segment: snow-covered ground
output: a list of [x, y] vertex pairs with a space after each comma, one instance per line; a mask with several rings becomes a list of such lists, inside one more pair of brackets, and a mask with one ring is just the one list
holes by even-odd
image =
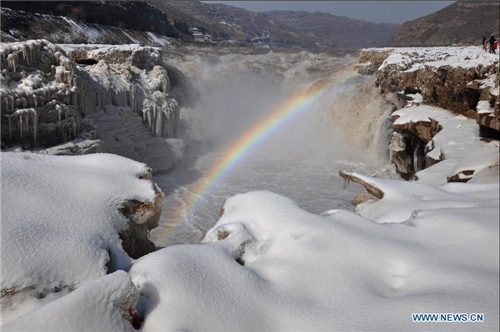
[[124, 251], [118, 233], [128, 228], [128, 221], [119, 210], [126, 201], [133, 200], [145, 202], [155, 200], [155, 192], [150, 181], [138, 179], [150, 170], [146, 165], [116, 155], [106, 154], [97, 154], [85, 156], [53, 156], [30, 153], [1, 153], [2, 206], [1, 215], [1, 272], [0, 287], [1, 291], [2, 321], [7, 322], [50, 301], [65, 295], [81, 285], [115, 270], [130, 268], [131, 260]]
[[[470, 179], [482, 171], [487, 172], [494, 167], [498, 175], [481, 180], [488, 182], [498, 182], [499, 148], [499, 142], [494, 140], [490, 141], [482, 140], [479, 136], [479, 128], [475, 120], [461, 115], [457, 115], [441, 108], [424, 105], [402, 108], [392, 114], [398, 117], [394, 124], [401, 125], [411, 122], [429, 122], [433, 120], [437, 121], [442, 128], [427, 145], [428, 152], [427, 156], [435, 160], [444, 159], [437, 164], [416, 173], [420, 183], [424, 183], [432, 185], [441, 185], [446, 183], [448, 178], [457, 175], [463, 180]], [[471, 174], [463, 174], [464, 171]]]
[[[291, 200], [269, 192], [253, 192], [235, 196], [225, 203], [223, 216], [207, 234], [201, 246], [174, 246], [156, 252], [135, 263], [130, 272], [144, 298], [142, 303], [146, 316], [144, 331], [169, 330], [418, 330], [494, 330], [498, 325], [498, 185], [476, 185], [452, 184], [443, 189], [423, 188], [399, 181], [380, 180], [375, 183], [389, 194], [376, 205], [377, 212], [388, 217], [393, 213], [415, 206], [419, 211], [397, 220], [405, 224], [381, 225], [346, 210], [331, 211], [329, 216], [318, 216], [302, 210]], [[411, 312], [446, 312], [485, 313], [485, 322], [473, 326], [461, 324], [412, 323]], [[455, 195], [456, 205], [438, 206], [436, 200], [447, 201]], [[419, 201], [432, 200], [426, 204], [415, 205]]]
[[421, 47], [383, 48], [377, 48], [365, 49], [365, 51], [384, 52], [390, 52], [390, 55], [385, 60], [379, 68], [380, 70], [389, 65], [394, 65], [403, 67], [408, 72], [414, 71], [426, 66], [438, 67], [445, 66], [468, 68], [491, 65], [499, 59], [498, 55], [485, 52], [480, 46], [462, 46], [460, 47]]

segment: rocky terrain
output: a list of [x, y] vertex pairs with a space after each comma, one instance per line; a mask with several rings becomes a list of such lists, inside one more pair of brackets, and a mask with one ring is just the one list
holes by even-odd
[[178, 140], [179, 113], [177, 101], [169, 95], [171, 85], [168, 73], [163, 64], [161, 49], [152, 47], [141, 47], [137, 45], [114, 46], [96, 45], [65, 45], [63, 49], [45, 40], [32, 40], [26, 42], [6, 43], [0, 48], [2, 65], [0, 98], [2, 105], [1, 125], [2, 129], [2, 148], [37, 149], [42, 153], [57, 154], [85, 154], [98, 151], [114, 153], [147, 163], [157, 171], [169, 170], [180, 156], [183, 146], [182, 141]]
[[351, 19], [347, 17], [333, 15], [328, 13], [299, 11], [268, 11], [263, 14], [273, 22], [282, 24], [306, 40], [310, 40], [319, 46], [334, 48], [355, 48], [385, 46], [392, 36], [398, 24], [379, 24], [358, 20]]
[[164, 6], [193, 17], [207, 25], [207, 29], [214, 30], [219, 30], [218, 35], [239, 42], [248, 42], [277, 46], [299, 47], [306, 48], [355, 48], [386, 45], [396, 28], [397, 24], [377, 24], [324, 13], [310, 13], [302, 11], [284, 11], [254, 12], [244, 9], [221, 4], [208, 4], [197, 1], [182, 2], [176, 1], [164, 1], [155, 6]]
[[[447, 177], [447, 181], [468, 181], [481, 170], [479, 163], [498, 167], [498, 153], [496, 143], [500, 137], [498, 69], [498, 56], [486, 53], [478, 47], [443, 47], [433, 48], [366, 49], [360, 52], [360, 72], [376, 74], [376, 82], [386, 99], [394, 103], [396, 109], [408, 109], [393, 113], [395, 131], [390, 146], [391, 158], [400, 174], [407, 179], [415, 177], [416, 173], [446, 159], [456, 158], [454, 165], [447, 165], [451, 172]], [[469, 145], [478, 141], [468, 148], [466, 157], [451, 145]], [[449, 128], [460, 128], [464, 131], [459, 134]], [[438, 106], [433, 108], [418, 106], [423, 104]]]
[[162, 45], [166, 44], [169, 37], [180, 38], [182, 34], [172, 26], [163, 12], [145, 2], [137, 1], [120, 2], [116, 1], [101, 2], [97, 1], [42, 1], [2, 1], [2, 21], [1, 25], [3, 41], [20, 41], [28, 39], [47, 39], [54, 43], [85, 43], [122, 44], [141, 43], [147, 45], [158, 44]]
[[492, 35], [495, 35], [497, 39], [500, 31], [499, 21], [500, 9], [500, 5], [498, 1], [480, 2], [464, 2], [458, 1], [439, 11], [412, 21], [406, 22], [397, 29], [389, 43], [389, 46], [439, 46], [456, 44], [477, 45], [481, 45], [483, 36], [488, 38]]
[[215, 44], [284, 48], [328, 49], [335, 48], [356, 48], [386, 45], [398, 25], [391, 24], [378, 24], [322, 13], [315, 13], [280, 11], [261, 13], [221, 4], [207, 4], [197, 1], [158, 1], [142, 2], [136, 1], [124, 2], [108, 1], [104, 2], [92, 1], [62, 1], [58, 2], [2, 1], [2, 41], [20, 41], [30, 39], [46, 39], [55, 43], [82, 43], [123, 44], [137, 43], [145, 45], [162, 46], [172, 43], [193, 43], [194, 39], [190, 28], [195, 27]]

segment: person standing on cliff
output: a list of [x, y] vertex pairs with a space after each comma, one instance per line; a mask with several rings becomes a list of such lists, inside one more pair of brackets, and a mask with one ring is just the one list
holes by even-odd
[[487, 48], [487, 41], [486, 37], [483, 37], [482, 46], [483, 46], [483, 50], [486, 52], [488, 51]]
[[492, 35], [490, 39], [489, 38], [490, 48], [490, 53], [495, 54], [496, 54], [495, 47], [494, 49], [495, 44], [494, 46], [496, 40], [493, 35]]

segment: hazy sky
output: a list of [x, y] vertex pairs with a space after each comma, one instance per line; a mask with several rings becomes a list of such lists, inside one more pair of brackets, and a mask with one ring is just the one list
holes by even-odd
[[255, 11], [280, 10], [298, 10], [326, 12], [336, 15], [380, 23], [401, 23], [427, 15], [450, 5], [454, 1], [202, 1], [208, 3], [222, 3]]

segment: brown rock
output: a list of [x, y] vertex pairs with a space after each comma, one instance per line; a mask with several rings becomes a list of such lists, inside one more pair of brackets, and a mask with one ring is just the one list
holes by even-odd
[[352, 203], [355, 207], [356, 206], [363, 203], [368, 203], [377, 201], [380, 199], [369, 193], [362, 193], [364, 192], [357, 194], [353, 200], [352, 199]]
[[[129, 228], [119, 234], [122, 241], [123, 248], [131, 258], [137, 259], [149, 253], [153, 252], [156, 248], [154, 244], [149, 238], [149, 231], [158, 226], [158, 221], [161, 214], [161, 206], [164, 196], [161, 190], [154, 184], [152, 184], [156, 194], [155, 198], [153, 202], [143, 202], [135, 200], [130, 200], [124, 203], [120, 211], [129, 221]], [[146, 179], [151, 176], [151, 172], [149, 171], [139, 178]]]

